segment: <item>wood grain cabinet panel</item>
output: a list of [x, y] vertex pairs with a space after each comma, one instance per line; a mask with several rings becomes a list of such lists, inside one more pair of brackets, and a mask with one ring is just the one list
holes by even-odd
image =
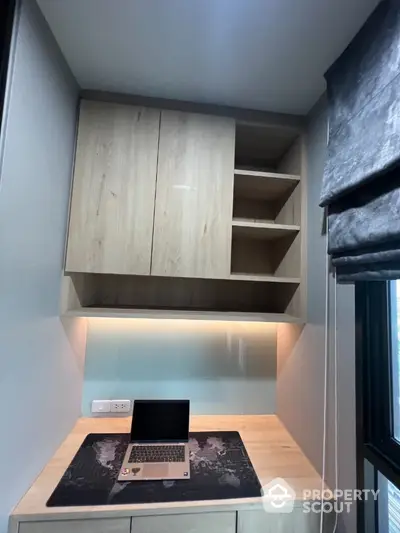
[[213, 278], [228, 278], [230, 273], [234, 167], [235, 121], [229, 118], [171, 111], [162, 111], [161, 119], [153, 247], [151, 274], [163, 276]]
[[135, 517], [132, 518], [132, 524], [131, 533], [169, 533], [173, 532], [180, 533], [236, 533], [236, 512], [220, 512], [174, 515], [157, 516]]
[[80, 114], [75, 168], [70, 218], [66, 270], [80, 272], [149, 275], [150, 271], [159, 132], [160, 111], [152, 109], [102, 102], [82, 101]]
[[118, 519], [98, 519], [76, 520], [69, 520], [33, 522], [22, 522], [19, 526], [19, 533], [130, 533], [131, 518], [120, 518]]

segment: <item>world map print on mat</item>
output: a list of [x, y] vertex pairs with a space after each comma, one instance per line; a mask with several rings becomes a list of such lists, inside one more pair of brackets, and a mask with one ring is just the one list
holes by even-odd
[[257, 497], [261, 495], [261, 487], [244, 445], [238, 432], [196, 432], [189, 435], [191, 479], [185, 480], [117, 482], [117, 479], [130, 438], [130, 434], [92, 434], [88, 435], [47, 503], [49, 507], [62, 506], [111, 505], [223, 499]]

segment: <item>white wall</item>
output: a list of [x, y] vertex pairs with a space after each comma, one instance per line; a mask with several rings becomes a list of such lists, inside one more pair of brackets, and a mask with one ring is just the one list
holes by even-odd
[[[307, 230], [308, 284], [307, 289], [308, 319], [305, 328], [282, 324], [278, 329], [278, 357], [277, 412], [283, 422], [318, 471], [322, 472], [324, 384], [325, 328], [326, 244], [324, 230], [324, 211], [318, 206], [326, 155], [327, 126], [326, 105], [323, 98], [309, 116], [307, 147], [308, 170], [307, 195]], [[339, 416], [338, 434], [339, 438], [338, 452], [339, 458], [339, 488], [351, 489], [356, 487], [355, 408], [355, 318], [353, 285], [337, 285], [337, 313]], [[330, 295], [329, 322], [328, 330], [329, 336], [327, 437], [327, 455], [326, 478], [330, 488], [335, 488], [334, 447], [334, 351], [333, 347], [334, 321], [334, 282], [331, 274], [329, 280]], [[356, 533], [356, 511], [354, 505], [351, 513], [340, 516], [338, 532]]]
[[180, 320], [94, 319], [88, 319], [88, 330], [83, 401], [82, 410], [84, 415], [90, 416], [90, 407], [92, 399], [141, 398], [187, 398], [191, 400], [191, 412], [197, 414], [266, 414], [275, 412], [276, 394], [276, 324], [267, 324]]
[[58, 309], [76, 118], [77, 87], [35, 3], [31, 0], [24, 0], [15, 23], [13, 51], [10, 66], [0, 149], [0, 404], [1, 408], [0, 469], [0, 533], [5, 533], [9, 513], [48, 460], [80, 414], [82, 377], [82, 358], [85, 339], [85, 324], [79, 321], [62, 324], [58, 316]]

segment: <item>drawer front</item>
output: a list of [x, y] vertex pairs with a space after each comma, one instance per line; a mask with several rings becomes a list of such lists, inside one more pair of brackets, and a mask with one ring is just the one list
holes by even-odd
[[19, 528], [19, 533], [130, 533], [130, 518], [123, 518], [119, 519], [98, 519], [76, 520], [45, 521], [43, 522], [21, 522]]
[[131, 533], [170, 533], [174, 532], [179, 533], [235, 533], [236, 529], [236, 512], [223, 512], [217, 513], [202, 513], [178, 515], [151, 516], [141, 517], [133, 517]]

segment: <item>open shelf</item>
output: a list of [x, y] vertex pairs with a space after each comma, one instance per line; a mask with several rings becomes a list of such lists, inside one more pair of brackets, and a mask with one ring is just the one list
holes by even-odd
[[272, 240], [281, 238], [287, 236], [295, 236], [300, 230], [300, 226], [296, 225], [280, 224], [266, 222], [250, 221], [240, 220], [234, 219], [232, 225], [233, 236], [241, 236], [255, 239]]
[[235, 175], [234, 186], [233, 217], [234, 221], [238, 221], [253, 223], [273, 223], [277, 225], [299, 226], [301, 221], [301, 208], [300, 181], [298, 176], [268, 173], [264, 172], [243, 171]]
[[302, 162], [301, 143], [296, 131], [262, 126], [258, 124], [238, 123], [236, 132], [234, 186], [233, 218], [237, 220], [294, 225], [301, 226], [301, 184]]
[[298, 316], [304, 314], [304, 286], [302, 286], [302, 199], [301, 178], [303, 171], [303, 149], [302, 140], [297, 131], [263, 126], [259, 124], [238, 123], [236, 132], [231, 263], [231, 280], [252, 282], [259, 285], [274, 283], [276, 289], [268, 296], [280, 301], [288, 287], [295, 287], [294, 293], [284, 311], [291, 316]]
[[135, 276], [100, 274], [80, 274], [70, 273], [65, 276], [69, 282], [69, 293], [74, 295], [63, 314], [69, 316], [96, 317], [174, 318], [179, 319], [278, 322], [301, 322], [291, 311], [291, 304], [297, 293], [299, 285], [299, 279], [252, 274], [248, 275], [239, 271], [227, 279], [175, 278], [152, 276]]
[[255, 122], [239, 121], [236, 124], [235, 153], [235, 168], [260, 171], [297, 174], [297, 171], [280, 170], [280, 165], [285, 156], [295, 142], [299, 135], [299, 131], [293, 128], [276, 127], [272, 125], [268, 125]]
[[300, 176], [294, 175], [267, 172], [248, 170], [235, 169], [235, 178], [234, 185], [236, 198], [242, 198], [273, 201], [288, 195], [293, 191], [300, 181]]
[[281, 279], [298, 280], [301, 272], [299, 256], [299, 242], [300, 234], [291, 233], [282, 237], [269, 240], [257, 238], [250, 238], [246, 235], [234, 235], [232, 242], [231, 267], [231, 275], [236, 276], [246, 276], [246, 279], [250, 280], [252, 276], [263, 276], [267, 280], [275, 279], [275, 283], [282, 283]]

